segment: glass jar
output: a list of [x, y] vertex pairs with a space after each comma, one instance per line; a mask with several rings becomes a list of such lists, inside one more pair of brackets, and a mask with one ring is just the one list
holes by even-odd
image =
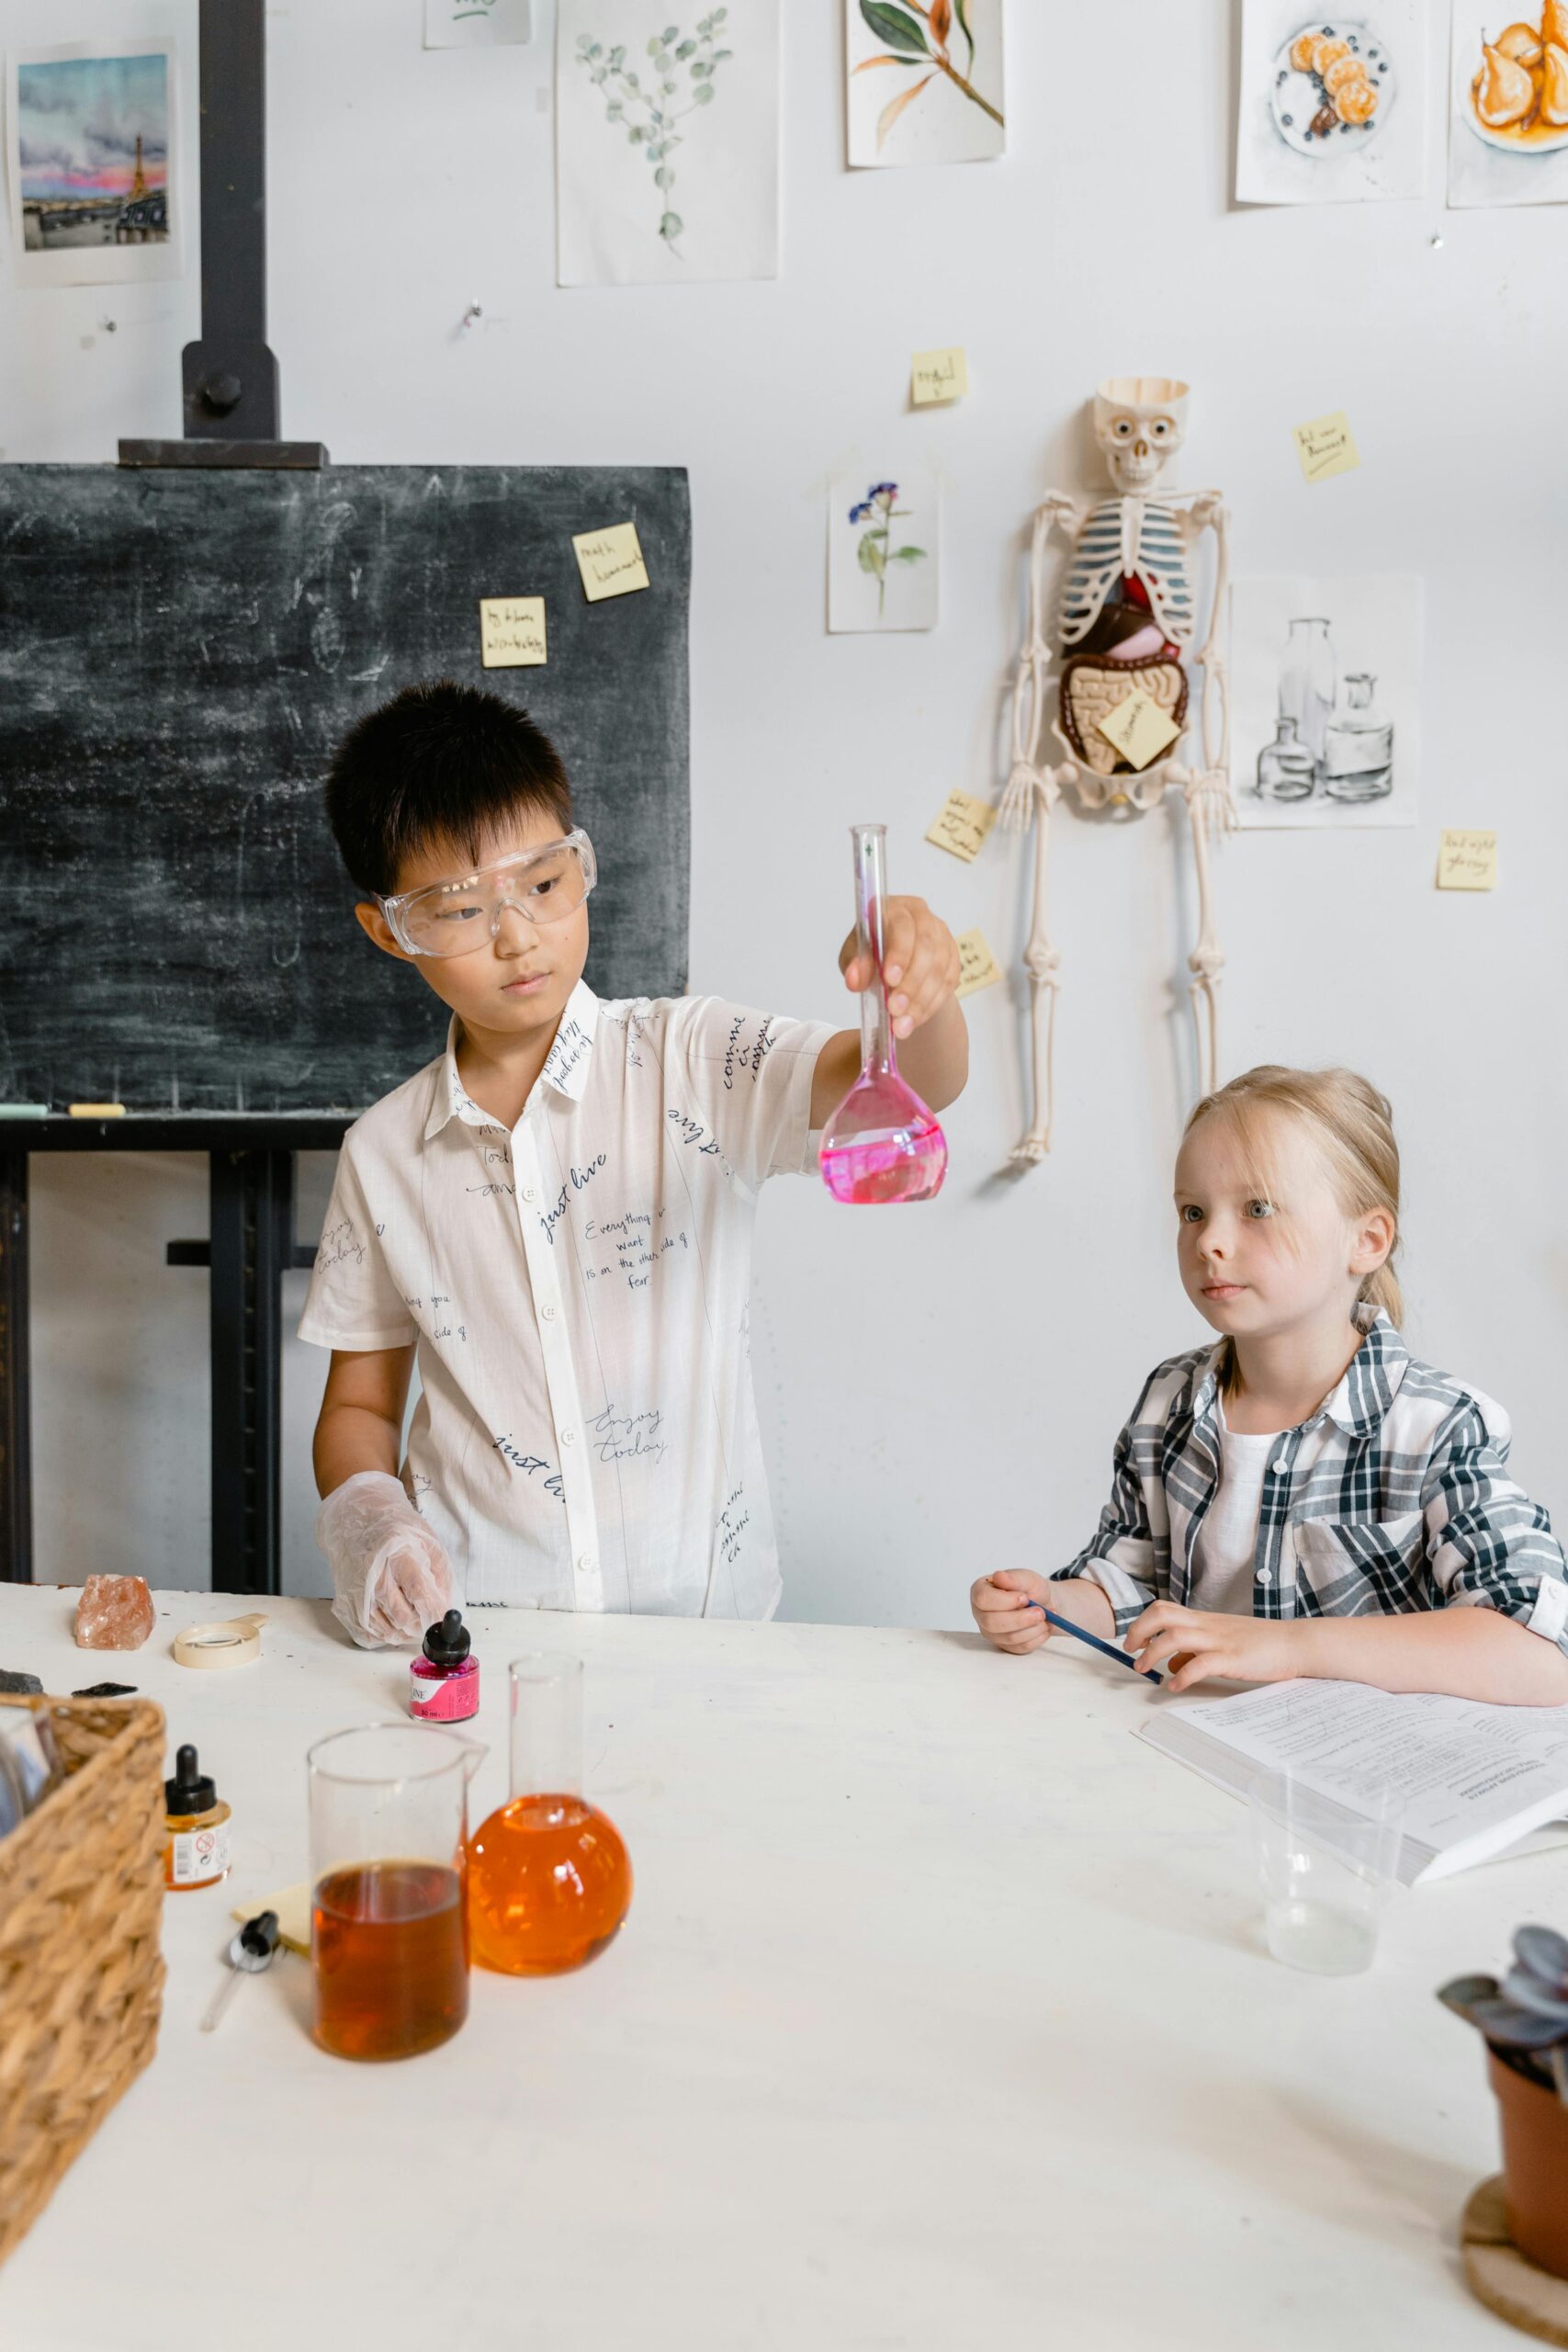
[[1324, 757], [1327, 727], [1336, 704], [1337, 663], [1327, 619], [1323, 617], [1292, 618], [1280, 665], [1279, 686], [1279, 714], [1294, 721], [1298, 740], [1319, 767]]
[[1315, 767], [1311, 752], [1298, 741], [1296, 720], [1283, 716], [1279, 720], [1276, 739], [1259, 752], [1257, 769], [1257, 791], [1261, 797], [1282, 802], [1301, 801], [1311, 797], [1315, 785]]
[[1360, 803], [1389, 796], [1393, 789], [1393, 724], [1374, 702], [1375, 677], [1369, 673], [1348, 673], [1344, 682], [1344, 699], [1328, 724], [1323, 766], [1324, 788], [1330, 798], [1346, 803]]

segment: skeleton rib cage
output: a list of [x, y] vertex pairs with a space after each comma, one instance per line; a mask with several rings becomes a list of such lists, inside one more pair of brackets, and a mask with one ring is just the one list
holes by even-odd
[[1092, 628], [1111, 593], [1125, 576], [1137, 580], [1148, 595], [1151, 610], [1170, 641], [1184, 648], [1190, 644], [1194, 628], [1194, 604], [1182, 519], [1171, 506], [1130, 498], [1107, 501], [1093, 509], [1082, 531], [1064, 590], [1060, 634], [1063, 646], [1076, 646]]

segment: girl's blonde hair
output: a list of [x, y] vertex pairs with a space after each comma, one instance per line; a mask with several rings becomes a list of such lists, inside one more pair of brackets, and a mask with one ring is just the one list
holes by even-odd
[[1263, 1190], [1268, 1193], [1268, 1154], [1259, 1114], [1269, 1110], [1291, 1114], [1310, 1130], [1334, 1175], [1341, 1209], [1351, 1218], [1382, 1209], [1393, 1219], [1396, 1238], [1385, 1262], [1363, 1279], [1358, 1300], [1385, 1313], [1397, 1327], [1403, 1320], [1403, 1298], [1393, 1262], [1399, 1247], [1400, 1162], [1389, 1101], [1364, 1079], [1342, 1067], [1313, 1072], [1266, 1064], [1246, 1072], [1201, 1100], [1191, 1114], [1183, 1135], [1190, 1135], [1204, 1118], [1219, 1115], [1228, 1119], [1257, 1162]]

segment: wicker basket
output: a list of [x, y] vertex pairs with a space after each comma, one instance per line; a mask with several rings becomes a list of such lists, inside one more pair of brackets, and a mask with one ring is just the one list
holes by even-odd
[[164, 1973], [159, 1944], [163, 1898], [164, 1724], [161, 1710], [146, 1701], [39, 1700], [0, 1700], [50, 1713], [69, 1778], [0, 1844], [0, 2261], [20, 2240], [99, 2122], [154, 2053]]

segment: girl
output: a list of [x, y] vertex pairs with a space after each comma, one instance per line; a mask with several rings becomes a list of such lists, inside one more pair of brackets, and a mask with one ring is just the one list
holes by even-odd
[[1302, 1677], [1362, 1681], [1387, 1689], [1539, 1705], [1568, 1703], [1568, 1571], [1547, 1514], [1506, 1476], [1511, 1423], [1492, 1399], [1410, 1356], [1400, 1336], [1401, 1297], [1391, 1262], [1398, 1245], [1399, 1162], [1387, 1101], [1353, 1073], [1260, 1067], [1203, 1100], [1189, 1120], [1176, 1170], [1179, 1267], [1188, 1296], [1222, 1340], [1156, 1369], [1116, 1446], [1114, 1488], [1093, 1543], [1052, 1578], [1008, 1570], [976, 1582], [970, 1600], [978, 1626], [997, 1647], [1025, 1653], [1050, 1637], [1041, 1603], [1105, 1638], [1120, 1634], [1142, 1668], [1167, 1669], [1176, 1692], [1216, 1676], [1258, 1682]]

